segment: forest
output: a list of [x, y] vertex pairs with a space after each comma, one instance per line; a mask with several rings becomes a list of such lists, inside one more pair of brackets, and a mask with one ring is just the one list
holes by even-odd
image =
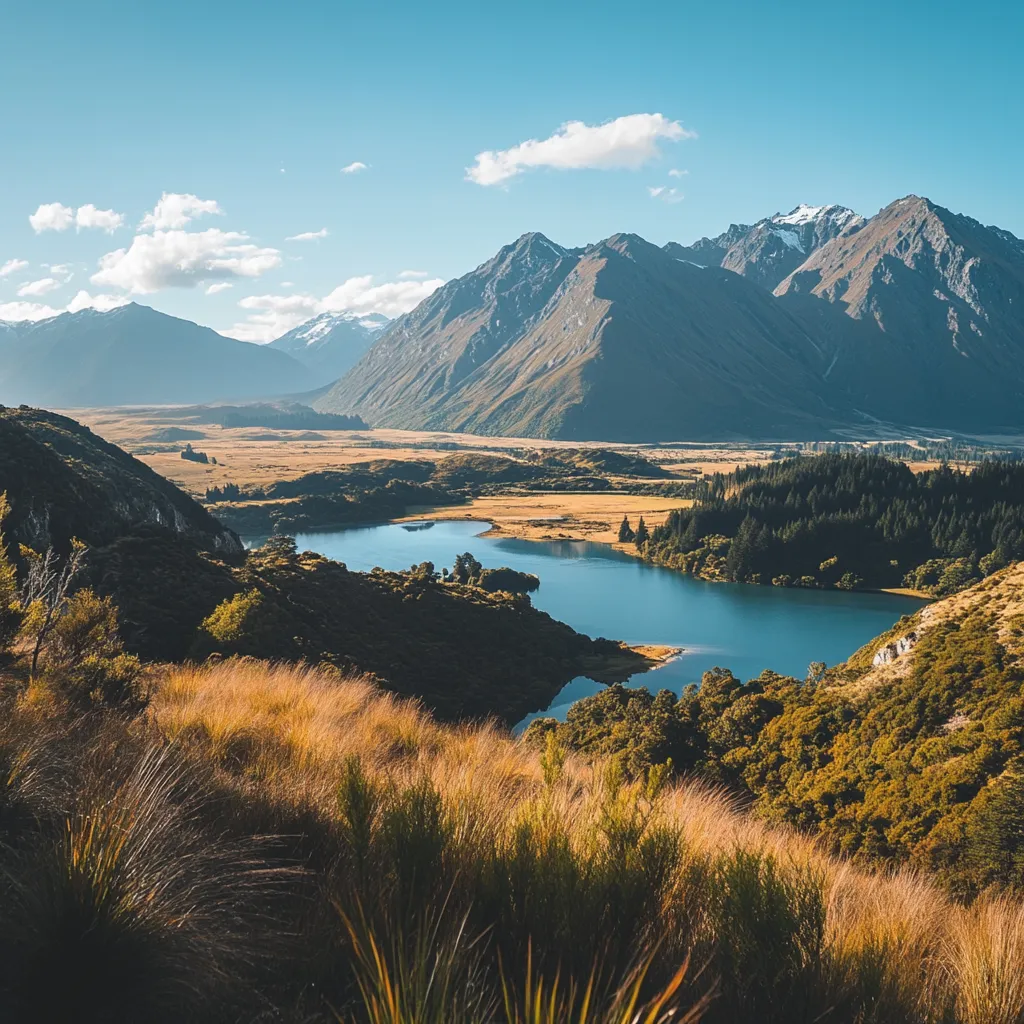
[[710, 477], [693, 507], [672, 512], [666, 522], [654, 530], [642, 551], [649, 560], [708, 579], [789, 586], [873, 589], [906, 587], [938, 596], [954, 593], [1024, 556], [1024, 463], [986, 460], [968, 472], [943, 466], [916, 474], [902, 462], [881, 455], [828, 453], [747, 467]]

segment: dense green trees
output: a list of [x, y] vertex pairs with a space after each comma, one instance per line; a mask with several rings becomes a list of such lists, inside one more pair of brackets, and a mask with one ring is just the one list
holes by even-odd
[[[922, 633], [904, 672], [859, 682], [881, 639], [838, 670], [812, 664], [805, 681], [766, 672], [744, 684], [721, 668], [705, 673], [700, 687], [690, 686], [678, 698], [668, 690], [655, 695], [617, 685], [571, 706], [563, 725], [542, 719], [530, 725], [533, 737], [554, 731], [559, 744], [587, 755], [613, 755], [632, 776], [642, 777], [653, 765], [670, 764], [676, 771], [701, 775], [747, 796], [762, 815], [820, 834], [834, 849], [870, 862], [911, 864], [932, 872], [956, 894], [971, 896], [994, 884], [1024, 887], [1024, 667], [1005, 644], [1005, 628], [983, 604], [943, 619]], [[904, 620], [892, 635], [907, 635], [917, 624]]]
[[829, 454], [749, 467], [708, 480], [705, 493], [692, 508], [673, 511], [664, 525], [653, 530], [645, 552], [651, 560], [711, 579], [848, 589], [910, 586], [939, 596], [952, 593], [1024, 555], [1024, 463], [983, 461], [970, 474], [943, 467], [916, 475], [904, 464], [876, 454]]

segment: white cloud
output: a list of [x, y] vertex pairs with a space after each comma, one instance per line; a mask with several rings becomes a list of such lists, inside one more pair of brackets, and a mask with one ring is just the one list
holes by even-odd
[[101, 312], [106, 312], [127, 304], [130, 300], [124, 297], [106, 294], [90, 295], [86, 290], [80, 290], [69, 303], [66, 310], [73, 313], [87, 308], [91, 308]]
[[192, 220], [205, 214], [223, 214], [219, 204], [213, 200], [203, 200], [192, 194], [165, 193], [157, 203], [153, 211], [145, 215], [140, 225], [140, 230], [154, 229], [161, 230], [183, 228]]
[[429, 273], [425, 271], [409, 270], [403, 270], [398, 275], [401, 280], [419, 280], [429, 277]]
[[45, 319], [58, 315], [62, 310], [35, 303], [17, 302], [0, 303], [0, 321], [16, 322], [25, 320], [34, 321]]
[[374, 285], [372, 275], [367, 275], [348, 279], [323, 299], [323, 309], [333, 311], [349, 311], [355, 313], [366, 313], [377, 312], [392, 317], [408, 312], [434, 291], [445, 283], [443, 279], [436, 278], [417, 281], [399, 281]]
[[391, 317], [407, 312], [444, 283], [442, 279], [388, 282], [374, 285], [372, 275], [349, 278], [323, 299], [307, 294], [250, 296], [240, 300], [239, 306], [250, 314], [245, 322], [238, 323], [223, 333], [242, 340], [264, 342], [272, 340], [320, 313], [345, 311], [360, 314], [379, 312]]
[[63, 283], [52, 277], [48, 277], [27, 283], [19, 288], [17, 294], [20, 297], [39, 297], [59, 288]]
[[650, 114], [643, 113], [623, 116], [600, 125], [590, 126], [580, 121], [567, 122], [555, 134], [544, 140], [532, 139], [506, 150], [481, 152], [475, 158], [475, 164], [466, 171], [467, 180], [486, 186], [499, 184], [532, 168], [578, 169], [583, 168], [611, 169], [618, 168], [636, 169], [660, 155], [658, 145], [661, 140], [672, 141], [695, 137], [695, 133], [686, 129], [677, 121], [670, 121], [660, 113]]
[[169, 287], [192, 287], [204, 282], [242, 277], [256, 277], [282, 264], [279, 250], [253, 245], [244, 233], [208, 229], [199, 233], [179, 230], [156, 230], [151, 234], [136, 235], [129, 248], [108, 253], [100, 259], [100, 270], [90, 278], [94, 284], [118, 288], [133, 294], [147, 294]]
[[112, 209], [101, 210], [92, 204], [87, 204], [78, 208], [76, 215], [76, 225], [78, 229], [87, 228], [97, 228], [111, 234], [124, 224], [124, 215], [116, 212]]
[[232, 288], [234, 286], [229, 282], [218, 282], [208, 286], [205, 290], [205, 295], [211, 295], [219, 293]]
[[0, 278], [7, 277], [20, 271], [28, 267], [29, 265], [28, 261], [13, 258], [0, 265]]
[[647, 190], [651, 198], [672, 204], [683, 201], [684, 195], [677, 189], [664, 186], [648, 187]]
[[74, 218], [73, 208], [64, 206], [58, 202], [46, 204], [40, 204], [35, 213], [29, 216], [30, 225], [37, 234], [47, 230], [62, 231], [66, 230], [72, 225]]
[[356, 161], [340, 169], [342, 174], [351, 174], [360, 172], [368, 169], [368, 165], [360, 161]]
[[327, 237], [329, 233], [326, 228], [322, 228], [318, 231], [313, 231], [301, 233], [294, 236], [287, 237], [285, 241], [309, 241], [321, 239]]
[[681, 178], [689, 174], [689, 171], [685, 169], [681, 169], [673, 168], [668, 171], [668, 176], [675, 178]]

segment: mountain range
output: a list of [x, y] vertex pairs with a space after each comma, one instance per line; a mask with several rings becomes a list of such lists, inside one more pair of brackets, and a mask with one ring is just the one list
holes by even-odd
[[807, 438], [834, 431], [873, 431], [881, 425], [983, 432], [1019, 432], [1024, 384], [1024, 242], [1006, 230], [987, 226], [916, 196], [907, 196], [868, 219], [840, 206], [801, 207], [690, 245], [655, 246], [634, 235], [618, 235], [582, 249], [566, 249], [537, 233], [525, 235], [476, 270], [445, 285], [385, 330], [356, 366], [314, 403], [323, 411], [358, 413], [374, 426], [581, 439]]
[[239, 400], [307, 391], [322, 383], [315, 373], [284, 352], [227, 338], [210, 329], [133, 303], [105, 312], [88, 309], [40, 321], [0, 324], [0, 403], [40, 405], [50, 408], [142, 404], [192, 404], [223, 400]]
[[238, 341], [133, 303], [105, 313], [87, 310], [34, 323], [0, 323], [0, 402], [58, 407], [246, 401], [305, 393], [319, 411], [359, 415], [372, 426], [593, 440], [801, 439], [914, 430], [1019, 434], [1024, 385], [1024, 242], [1009, 231], [951, 212], [921, 197], [907, 195], [868, 219], [843, 206], [801, 206], [687, 245], [654, 245], [635, 235], [619, 234], [582, 248], [564, 248], [537, 232], [524, 235], [472, 272], [449, 282], [400, 318], [325, 312], [263, 347]]

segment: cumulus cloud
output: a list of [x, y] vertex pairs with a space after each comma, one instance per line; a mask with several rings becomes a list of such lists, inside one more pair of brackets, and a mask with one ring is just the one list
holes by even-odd
[[185, 227], [191, 220], [206, 214], [223, 214], [222, 210], [215, 200], [203, 200], [192, 194], [168, 193], [164, 192], [152, 211], [145, 215], [140, 225], [141, 230], [152, 229], [156, 230], [179, 229]]
[[229, 282], [218, 282], [209, 285], [205, 290], [205, 295], [213, 295], [232, 288], [234, 286]]
[[[90, 278], [94, 284], [118, 288], [133, 294], [146, 294], [170, 287], [192, 287], [204, 282], [243, 277], [257, 277], [282, 263], [278, 249], [256, 246], [245, 233], [208, 229], [200, 232], [177, 230], [156, 230], [151, 234], [136, 234], [130, 247], [105, 254], [100, 261], [100, 270]], [[153, 215], [154, 224], [158, 219], [159, 204]], [[176, 219], [180, 215], [168, 214]]]
[[482, 152], [476, 155], [474, 165], [466, 170], [467, 180], [486, 186], [499, 184], [532, 168], [578, 169], [583, 168], [611, 169], [620, 168], [635, 169], [660, 155], [659, 143], [695, 137], [695, 133], [684, 128], [680, 122], [670, 120], [660, 113], [643, 113], [623, 116], [600, 125], [588, 125], [581, 121], [567, 122], [554, 135], [542, 140], [530, 139], [507, 150]]
[[112, 233], [124, 223], [124, 216], [111, 209], [105, 210], [98, 209], [94, 204], [87, 204], [80, 207], [76, 211], [71, 207], [56, 202], [40, 205], [34, 214], [30, 215], [29, 220], [32, 227], [37, 234], [47, 230], [60, 231], [66, 230], [74, 224], [79, 230], [93, 228]]
[[323, 298], [307, 294], [248, 296], [237, 304], [250, 314], [245, 322], [235, 324], [226, 334], [242, 340], [262, 342], [271, 341], [321, 312], [351, 312], [357, 314], [381, 313], [393, 317], [409, 311], [444, 283], [443, 279], [407, 280], [374, 284], [372, 274], [348, 279]]
[[34, 214], [29, 215], [29, 221], [34, 231], [38, 234], [48, 230], [59, 231], [67, 230], [72, 224], [74, 220], [74, 211], [71, 207], [67, 207], [58, 202], [46, 204], [41, 204]]
[[367, 170], [369, 166], [365, 163], [360, 161], [355, 161], [340, 169], [342, 174], [352, 174]]
[[46, 305], [22, 301], [17, 301], [6, 303], [0, 303], [0, 321], [16, 322], [23, 321], [37, 321], [59, 315], [63, 311]]
[[98, 209], [94, 204], [87, 204], [78, 208], [75, 217], [75, 222], [78, 229], [87, 228], [97, 228], [111, 234], [124, 224], [124, 215], [116, 212], [112, 209], [104, 210]]
[[127, 304], [130, 300], [122, 296], [105, 294], [91, 295], [86, 290], [80, 290], [68, 304], [67, 311], [73, 313], [87, 308], [91, 308], [101, 312], [106, 312]]
[[52, 277], [48, 277], [27, 283], [18, 289], [17, 294], [20, 297], [40, 297], [60, 287], [62, 282]]
[[429, 272], [414, 270], [403, 270], [398, 275], [401, 280], [420, 280], [430, 277]]
[[681, 169], [673, 168], [668, 171], [668, 177], [681, 178], [689, 174], [689, 171], [685, 169]]
[[655, 187], [648, 187], [647, 190], [651, 198], [672, 204], [680, 202], [684, 199], [684, 195], [677, 189], [664, 186], [659, 186]]
[[8, 260], [0, 266], [0, 278], [4, 278], [16, 273], [28, 267], [29, 265], [28, 261], [13, 258]]
[[294, 236], [287, 237], [285, 241], [309, 241], [321, 239], [327, 237], [329, 233], [326, 228], [322, 228], [318, 231], [313, 231], [301, 233]]

